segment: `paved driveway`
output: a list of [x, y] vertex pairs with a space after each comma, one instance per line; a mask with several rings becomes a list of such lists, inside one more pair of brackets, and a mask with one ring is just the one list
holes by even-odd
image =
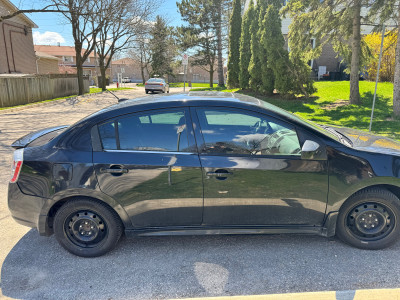
[[[400, 286], [400, 242], [390, 249], [379, 251], [369, 251], [352, 248], [336, 240], [313, 236], [280, 235], [266, 236], [216, 236], [160, 237], [129, 239], [124, 238], [114, 251], [100, 258], [86, 259], [73, 256], [61, 248], [53, 237], [40, 237], [35, 230], [21, 226], [14, 222], [8, 212], [6, 202], [12, 150], [8, 145], [17, 138], [31, 131], [46, 127], [72, 123], [101, 108], [117, 102], [115, 98], [106, 93], [72, 100], [54, 102], [41, 106], [0, 115], [0, 254], [1, 274], [0, 296], [29, 299], [155, 299], [209, 296], [278, 293], [308, 291], [337, 290], [341, 291], [365, 288], [388, 288]], [[117, 92], [120, 97], [137, 97], [145, 94], [141, 88], [133, 91]]]

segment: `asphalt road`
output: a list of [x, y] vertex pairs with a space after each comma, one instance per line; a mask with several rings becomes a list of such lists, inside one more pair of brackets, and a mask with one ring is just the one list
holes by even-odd
[[[6, 204], [10, 161], [12, 152], [8, 145], [17, 138], [30, 131], [45, 127], [72, 123], [84, 116], [117, 101], [108, 95], [102, 94], [67, 102], [49, 103], [45, 105], [24, 110], [0, 114], [0, 256], [1, 272], [0, 297], [31, 299], [156, 299], [230, 295], [242, 295], [333, 290], [339, 291], [380, 288], [398, 288], [400, 284], [400, 242], [387, 250], [373, 251], [359, 250], [346, 245], [337, 240], [314, 236], [282, 235], [260, 236], [207, 236], [123, 238], [115, 250], [103, 257], [87, 259], [71, 255], [58, 245], [54, 237], [40, 237], [36, 230], [20, 226], [11, 219]], [[117, 93], [126, 97], [136, 97], [144, 94], [142, 89]]]

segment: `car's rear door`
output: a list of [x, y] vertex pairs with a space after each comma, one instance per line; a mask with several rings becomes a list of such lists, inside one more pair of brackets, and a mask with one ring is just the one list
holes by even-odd
[[203, 225], [322, 225], [326, 207], [328, 188], [328, 164], [326, 160], [302, 160], [301, 155], [301, 144], [294, 126], [263, 114], [246, 110], [231, 108], [192, 108], [192, 115], [195, 122], [196, 134], [204, 176], [204, 204]]
[[200, 225], [202, 220], [203, 198], [202, 173], [189, 114], [188, 109], [182, 108], [175, 109], [161, 109], [142, 112], [123, 116], [109, 120], [97, 125], [100, 138], [102, 142], [103, 151], [94, 151], [93, 158], [96, 173], [101, 190], [119, 202], [125, 209], [135, 227], [152, 227]]

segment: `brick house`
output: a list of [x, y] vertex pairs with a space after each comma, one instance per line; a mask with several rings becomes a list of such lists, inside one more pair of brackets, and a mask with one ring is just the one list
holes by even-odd
[[[116, 60], [112, 61], [112, 79], [115, 83], [116, 82], [118, 78], [118, 73], [122, 73], [122, 77], [129, 77], [131, 80], [131, 82], [138, 82], [136, 83], [142, 82], [141, 67], [140, 62], [137, 60], [130, 58], [123, 58]], [[144, 76], [146, 80], [149, 79], [149, 75], [146, 69], [144, 71]]]
[[[43, 53], [58, 58], [58, 67], [60, 73], [76, 73], [76, 57], [75, 48], [71, 46], [60, 46], [38, 45], [34, 46], [35, 51]], [[96, 72], [97, 70], [97, 75], [100, 76], [100, 71], [98, 65], [98, 57], [95, 61], [95, 55], [93, 51], [84, 63], [83, 66], [83, 74], [89, 77], [92, 85], [94, 82]], [[106, 72], [106, 75], [111, 76], [111, 67], [109, 67]]]
[[[7, 19], [0, 23], [0, 74], [20, 73], [27, 74], [33, 74], [37, 72], [36, 63], [36, 58], [33, 43], [32, 28], [38, 28], [38, 26], [24, 14], [20, 14], [10, 19]], [[0, 0], [0, 15], [7, 15], [18, 10], [19, 9], [7, 0]]]

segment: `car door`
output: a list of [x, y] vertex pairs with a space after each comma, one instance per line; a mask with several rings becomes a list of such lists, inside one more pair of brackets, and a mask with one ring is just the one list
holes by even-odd
[[301, 159], [301, 144], [294, 126], [263, 114], [241, 109], [227, 108], [197, 108], [192, 110], [193, 118], [196, 122], [195, 126], [200, 158], [203, 169], [204, 183], [204, 202], [203, 225], [322, 225], [326, 207], [328, 188], [328, 166], [327, 161]]
[[125, 209], [135, 227], [155, 227], [200, 225], [202, 220], [203, 196], [202, 176], [200, 163], [196, 148], [189, 114], [187, 109], [160, 109], [126, 115], [106, 121], [98, 125], [99, 136], [102, 142], [103, 151], [93, 152], [93, 160], [97, 177], [101, 191], [118, 201]]

